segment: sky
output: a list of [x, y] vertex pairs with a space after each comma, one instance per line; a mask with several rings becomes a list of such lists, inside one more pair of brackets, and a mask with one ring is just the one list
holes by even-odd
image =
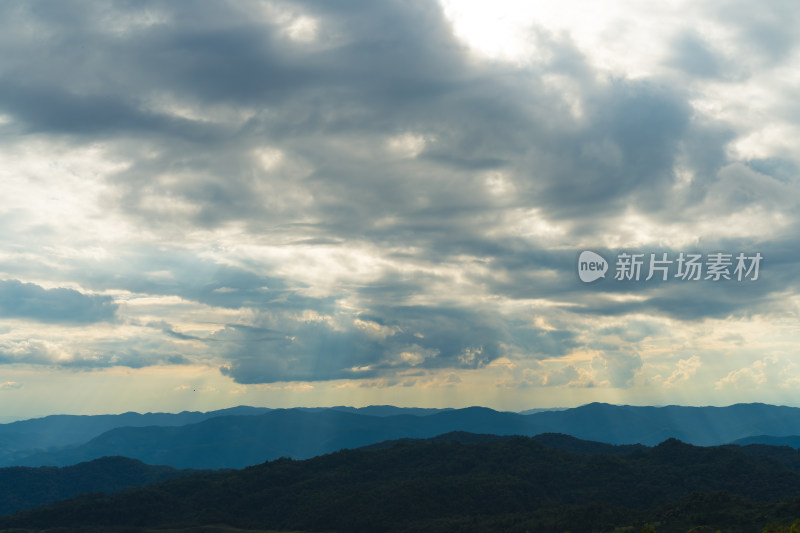
[[[432, 407], [481, 405], [504, 410], [575, 406], [594, 401], [638, 405], [727, 405], [744, 401], [800, 405], [799, 308], [800, 160], [800, 4], [790, 1], [519, 1], [400, 0], [163, 2], [159, 1], [14, 1], [0, 2], [0, 414], [6, 419], [52, 414], [208, 410], [243, 404], [272, 407], [385, 404]], [[594, 252], [607, 263], [604, 278], [582, 282], [579, 259], [582, 251]], [[690, 255], [701, 268], [699, 279], [680, 275]], [[640, 277], [624, 267], [625, 257], [642, 262]]]

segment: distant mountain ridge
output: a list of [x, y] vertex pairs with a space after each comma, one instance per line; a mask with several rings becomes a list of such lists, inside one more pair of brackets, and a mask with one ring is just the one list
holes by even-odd
[[526, 415], [539, 413], [543, 412], [554, 411], [562, 411], [570, 408], [557, 407], [555, 408], [535, 408], [519, 411], [519, 414]]
[[756, 435], [739, 439], [738, 439], [732, 443], [743, 446], [756, 444], [760, 444], [772, 446], [787, 446], [796, 449], [800, 449], [800, 435], [781, 436], [763, 435]]
[[[118, 455], [135, 458], [149, 464], [164, 464], [180, 468], [239, 468], [282, 457], [307, 458], [347, 448], [355, 448], [385, 440], [407, 437], [430, 437], [467, 426], [476, 432], [518, 434], [524, 429], [524, 417], [510, 413], [500, 413], [483, 408], [469, 408], [422, 416], [407, 415], [372, 416], [337, 410], [278, 409], [262, 415], [248, 417], [232, 416], [211, 418], [202, 422], [179, 427], [155, 426], [142, 428], [126, 427], [113, 429], [81, 445], [68, 449], [40, 453], [15, 461], [16, 465], [36, 466], [41, 465], [65, 466], [107, 455]], [[512, 417], [518, 424], [508, 423]]]
[[276, 409], [252, 416], [213, 416], [197, 423], [177, 426], [119, 427], [103, 433], [82, 444], [67, 448], [36, 453], [14, 460], [15, 465], [36, 466], [45, 465], [66, 466], [108, 455], [118, 455], [135, 458], [149, 464], [164, 464], [179, 468], [240, 468], [280, 457], [303, 459], [348, 448], [356, 448], [393, 439], [423, 439], [455, 431], [483, 434], [532, 436], [544, 433], [566, 434], [580, 439], [611, 444], [637, 444], [654, 445], [672, 438], [696, 445], [721, 445], [755, 434], [800, 431], [800, 409], [759, 404], [739, 404], [727, 407], [637, 407], [591, 403], [577, 408], [528, 414], [496, 411], [482, 407], [431, 411], [383, 406], [364, 408], [316, 408]]
[[[108, 431], [123, 427], [147, 427], [151, 426], [170, 427], [190, 425], [221, 416], [253, 416], [267, 413], [275, 409], [263, 407], [237, 406], [208, 412], [186, 411], [178, 413], [141, 413], [130, 412], [113, 415], [55, 415], [0, 424], [0, 466], [21, 465], [39, 466], [39, 464], [21, 461], [25, 457], [40, 453], [51, 453], [64, 448], [80, 445]], [[301, 407], [295, 409], [312, 412], [332, 410], [382, 417], [403, 414], [411, 414], [417, 416], [425, 416], [452, 409], [418, 408], [409, 408], [384, 405], [376, 405], [359, 408], [346, 406], [320, 407]], [[87, 456], [85, 460], [116, 454], [104, 454], [96, 456]]]
[[306, 458], [347, 448], [355, 448], [387, 440], [407, 438], [426, 438], [453, 431], [506, 435], [568, 434], [581, 439], [612, 444], [656, 444], [670, 438], [697, 445], [744, 444], [757, 441], [740, 440], [756, 435], [800, 433], [800, 408], [760, 404], [738, 404], [726, 407], [645, 407], [593, 403], [571, 409], [536, 411], [529, 414], [496, 411], [487, 408], [443, 409], [410, 408], [381, 405], [357, 408], [344, 406], [276, 409], [243, 406], [208, 412], [157, 413], [85, 416], [60, 415], [0, 425], [0, 466], [64, 466], [111, 455], [132, 457], [150, 464], [166, 464], [179, 468], [242, 467], [278, 457]]
[[619, 444], [641, 443], [651, 445], [673, 438], [696, 445], [707, 446], [729, 443], [742, 438], [759, 434], [783, 434], [795, 432], [800, 433], [800, 408], [768, 405], [759, 403], [737, 404], [725, 407], [701, 407], [667, 406], [661, 407], [614, 405], [599, 403], [591, 403], [580, 407], [563, 411], [551, 411], [531, 415], [539, 425], [549, 427], [548, 431], [566, 433], [582, 439]]
[[308, 408], [310, 407], [301, 407], [296, 409], [312, 411], [331, 410], [335, 410], [359, 414], [382, 417], [399, 415], [403, 414], [417, 416], [427, 416], [441, 412], [455, 410], [452, 408], [428, 408], [406, 407], [398, 407], [390, 405], [371, 405], [359, 408], [348, 406], [318, 407]]
[[44, 417], [18, 421], [0, 425], [0, 466], [13, 462], [14, 458], [30, 454], [32, 450], [81, 444], [105, 432], [118, 427], [181, 426], [198, 422], [218, 416], [231, 415], [251, 415], [262, 414], [272, 409], [244, 406], [230, 408], [207, 412], [184, 411], [179, 413], [141, 413], [130, 412], [114, 415], [52, 415]]

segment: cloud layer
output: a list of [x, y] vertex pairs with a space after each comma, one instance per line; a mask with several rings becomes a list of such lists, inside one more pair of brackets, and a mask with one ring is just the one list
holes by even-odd
[[[754, 17], [747, 3], [724, 2], [685, 7], [701, 33], [670, 11], [648, 44], [630, 30], [591, 34], [542, 18], [524, 26], [524, 51], [512, 60], [486, 57], [463, 39], [456, 21], [435, 2], [357, 0], [333, 4], [325, 1], [184, 3], [11, 2], [0, 6], [0, 159], [8, 189], [0, 208], [0, 310], [4, 364], [88, 368], [205, 365], [241, 384], [354, 380], [375, 384], [442, 377], [451, 386], [460, 382], [456, 372], [484, 372], [496, 387], [651, 389], [651, 395], [711, 378], [722, 387], [788, 384], [795, 375], [779, 362], [789, 354], [780, 339], [793, 339], [789, 324], [797, 318], [798, 136], [798, 108], [786, 80], [798, 59], [795, 5], [772, 2]], [[584, 286], [575, 273], [577, 254], [585, 248], [602, 253], [762, 253], [761, 279], [754, 282], [599, 282]], [[634, 40], [643, 48], [631, 50], [630, 64], [609, 63], [608, 53]], [[652, 24], [652, 17], [630, 5], [615, 23]], [[731, 322], [742, 325], [744, 343], [723, 340]], [[742, 95], [764, 96], [750, 106]]]

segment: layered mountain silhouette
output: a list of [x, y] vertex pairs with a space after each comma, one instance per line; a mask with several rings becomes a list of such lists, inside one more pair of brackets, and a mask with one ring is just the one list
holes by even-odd
[[[252, 416], [272, 412], [271, 408], [241, 406], [206, 412], [185, 411], [178, 413], [150, 413], [142, 414], [131, 412], [115, 415], [56, 415], [4, 424], [0, 424], [0, 466], [19, 465], [39, 466], [44, 465], [67, 465], [108, 455], [120, 455], [112, 453], [100, 453], [78, 454], [82, 459], [71, 461], [34, 461], [22, 459], [39, 453], [44, 457], [51, 457], [50, 452], [77, 446], [115, 428], [166, 427], [186, 426], [221, 416]], [[450, 410], [449, 409], [405, 408], [385, 405], [358, 408], [343, 406], [328, 407], [296, 408], [303, 412], [339, 411], [381, 417], [405, 414], [424, 416]]]
[[[112, 429], [122, 427], [181, 426], [195, 423], [221, 416], [247, 416], [265, 414], [273, 409], [262, 407], [238, 406], [230, 408], [206, 412], [188, 411], [177, 413], [147, 413], [143, 414], [132, 412], [115, 415], [54, 415], [9, 423], [0, 424], [0, 465], [10, 463], [15, 456], [30, 455], [31, 451], [80, 444]], [[380, 417], [404, 414], [423, 416], [442, 412], [450, 409], [417, 408], [405, 408], [386, 405], [377, 405], [359, 408], [344, 406], [301, 408], [297, 410], [313, 412], [328, 410], [334, 410]]]
[[200, 422], [217, 416], [234, 415], [250, 415], [267, 413], [272, 409], [242, 406], [208, 412], [152, 413], [143, 414], [132, 412], [115, 415], [54, 415], [4, 424], [0, 424], [0, 465], [11, 464], [15, 458], [31, 454], [34, 451], [83, 443], [109, 430], [120, 427], [173, 426], [180, 426]]
[[298, 462], [284, 458], [240, 470], [201, 473], [112, 494], [93, 494], [0, 518], [0, 528], [48, 529], [57, 526], [66, 531], [196, 531], [209, 524], [226, 531], [254, 530], [379, 532], [444, 531], [531, 531], [561, 533], [565, 531], [639, 531], [645, 522], [658, 523], [658, 533], [683, 532], [700, 524], [731, 533], [761, 530], [769, 520], [789, 522], [800, 515], [800, 474], [769, 458], [750, 455], [739, 446], [696, 447], [670, 439], [654, 447], [613, 445], [583, 441], [564, 435], [544, 435], [533, 438], [478, 435], [456, 432], [427, 440], [386, 443], [366, 449], [347, 450]]
[[[239, 468], [282, 457], [303, 459], [348, 448], [355, 448], [388, 440], [407, 438], [423, 439], [454, 431], [502, 435], [537, 435], [543, 433], [562, 433], [582, 439], [613, 444], [636, 444], [655, 445], [672, 437], [697, 446], [720, 445], [755, 435], [800, 433], [800, 409], [759, 404], [739, 404], [727, 407], [650, 407], [622, 406], [594, 403], [577, 408], [524, 414], [497, 411], [480, 407], [444, 410], [410, 409], [387, 406], [260, 410], [244, 407], [208, 413], [153, 414], [143, 415], [130, 414], [102, 417], [92, 425], [93, 417], [75, 417], [79, 428], [55, 429], [44, 426], [48, 419], [27, 422], [39, 424], [38, 443], [47, 442], [51, 448], [19, 449], [19, 434], [14, 448], [5, 448], [6, 465], [31, 466], [65, 466], [106, 456], [122, 456], [134, 458], [149, 464], [161, 464], [181, 468]], [[55, 417], [58, 427], [69, 426], [68, 419]], [[179, 425], [181, 418], [193, 420], [205, 416], [201, 420]], [[158, 417], [161, 422], [143, 426], [144, 422]], [[9, 434], [7, 428], [0, 427], [0, 436]], [[128, 418], [135, 420], [137, 424], [125, 423]], [[113, 424], [118, 425], [105, 431], [100, 430]]]

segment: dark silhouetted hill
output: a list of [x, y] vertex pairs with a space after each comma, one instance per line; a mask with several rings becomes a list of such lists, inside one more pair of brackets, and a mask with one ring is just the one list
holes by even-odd
[[112, 492], [127, 488], [150, 484], [188, 474], [194, 471], [181, 471], [170, 467], [145, 465], [139, 461], [122, 457], [106, 457], [89, 462], [63, 468], [51, 467], [41, 467], [37, 468], [21, 467], [0, 468], [0, 492], [3, 496], [0, 500], [0, 514], [6, 514], [77, 496], [82, 493], [99, 492]]
[[[551, 532], [610, 531], [619, 526], [640, 527], [644, 520], [654, 517], [660, 521], [658, 533], [683, 532], [702, 523], [723, 527], [726, 532], [759, 531], [767, 521], [800, 512], [800, 475], [769, 459], [754, 457], [733, 446], [703, 448], [670, 439], [652, 448], [633, 447], [620, 454], [574, 453], [548, 447], [532, 438], [518, 437], [480, 442], [461, 442], [471, 437], [453, 435], [433, 441], [403, 442], [379, 449], [347, 450], [302, 461], [280, 459], [238, 471], [198, 474], [109, 495], [89, 495], [0, 519], [0, 527], [35, 528], [62, 527], [74, 532], [117, 527], [160, 528], [190, 528], [210, 524], [241, 528], [304, 531], [393, 532], [408, 531], [524, 531]], [[604, 444], [570, 442], [569, 446], [598, 452]], [[558, 436], [550, 436], [550, 443], [568, 442]]]
[[[580, 454], [607, 454], [611, 455], [626, 454], [647, 449], [644, 445], [613, 445], [602, 443], [582, 440], [563, 434], [545, 433], [532, 437], [532, 440], [549, 448]], [[399, 444], [412, 444], [424, 442], [444, 442], [481, 443], [507, 440], [517, 438], [517, 436], [510, 435], [477, 434], [461, 431], [456, 431], [425, 439], [414, 439], [408, 438], [386, 441], [361, 447], [366, 450], [390, 448]]]

